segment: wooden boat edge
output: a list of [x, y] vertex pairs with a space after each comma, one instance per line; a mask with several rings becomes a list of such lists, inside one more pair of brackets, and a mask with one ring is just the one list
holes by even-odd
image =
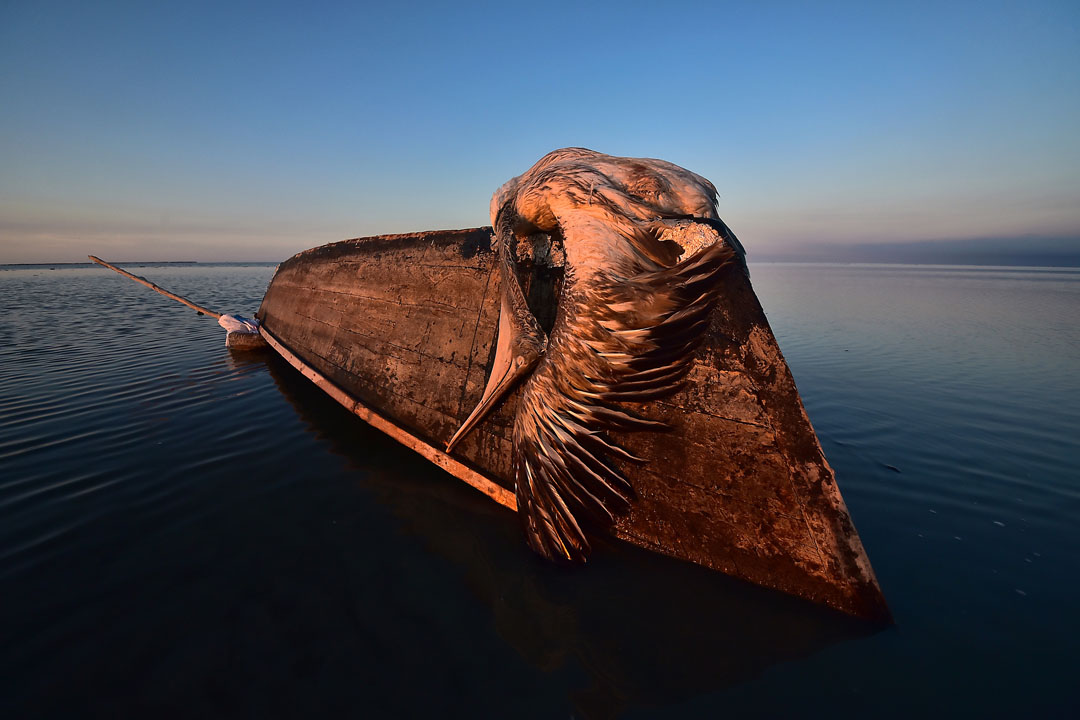
[[[796, 401], [787, 410], [789, 417], [809, 430], [813, 446], [811, 452], [823, 471], [810, 478], [825, 491], [819, 498], [832, 509], [825, 512], [834, 516], [834, 559], [845, 568], [835, 567], [843, 578], [835, 582], [794, 582], [763, 564], [747, 573], [743, 567], [732, 567], [721, 558], [712, 554], [720, 549], [711, 537], [708, 544], [699, 546], [690, 540], [694, 535], [684, 535], [673, 543], [635, 534], [633, 523], [619, 523], [611, 530], [614, 536], [637, 546], [700, 565], [818, 603], [823, 603], [843, 612], [878, 621], [889, 621], [891, 617], [871, 565], [835, 481], [835, 475], [825, 459], [788, 369], [751, 286], [746, 282], [742, 300], [752, 299], [752, 303], [742, 306], [752, 315], [759, 314], [764, 336], [751, 339], [751, 345], [757, 346], [763, 338], [771, 347], [772, 357], [767, 363], [780, 378], [779, 384], [772, 388], [772, 400], [760, 399], [767, 403]], [[321, 271], [316, 267], [324, 262], [351, 267], [350, 273], [361, 273], [360, 277], [367, 277], [367, 264], [387, 268], [387, 262], [401, 262], [396, 256], [403, 254], [413, 258], [410, 262], [451, 262], [450, 267], [461, 267], [461, 258], [482, 266], [486, 264], [484, 256], [490, 254], [490, 228], [472, 228], [457, 230], [420, 232], [349, 239], [323, 245], [299, 253], [280, 265], [271, 286], [278, 280], [279, 274], [292, 272], [313, 273], [303, 284], [305, 288]], [[326, 364], [329, 358], [322, 349], [311, 355], [310, 347], [306, 352], [310, 360], [301, 359], [305, 346], [295, 353], [271, 331], [266, 332], [293, 357], [291, 364], [352, 412], [400, 442], [496, 500], [503, 493], [513, 496], [504, 477], [486, 475], [448, 455], [433, 444], [445, 439], [445, 429], [426, 424], [406, 423], [412, 432], [373, 408], [382, 407], [383, 397], [376, 395], [366, 401], [370, 388], [359, 388], [360, 396], [345, 390], [352, 378], [344, 376], [335, 381], [333, 373], [341, 374], [332, 361], [321, 374], [313, 365]], [[483, 365], [472, 366], [471, 379], [461, 397], [478, 391], [473, 385], [484, 382]], [[805, 448], [785, 445], [782, 454], [791, 462], [806, 463]], [[338, 292], [353, 293], [352, 279], [343, 287], [338, 278]], [[465, 461], [488, 462], [486, 458], [476, 458], [466, 454]], [[796, 500], [798, 506], [792, 509], [797, 514], [802, 513], [803, 500]], [[677, 497], [672, 512], [678, 512], [683, 503]], [[452, 249], [451, 255], [440, 256], [436, 250]], [[803, 514], [802, 520], [810, 530], [811, 521]], [[400, 304], [392, 303], [389, 311], [400, 310]], [[262, 311], [272, 295], [269, 287]], [[762, 366], [753, 370], [756, 377], [762, 373]], [[797, 419], [789, 416], [794, 408]], [[500, 502], [508, 508], [511, 502]], [[823, 509], [818, 501], [818, 512]], [[302, 340], [307, 341], [306, 330]]]

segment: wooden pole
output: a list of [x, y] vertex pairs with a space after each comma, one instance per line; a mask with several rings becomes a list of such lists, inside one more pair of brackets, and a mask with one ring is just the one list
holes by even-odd
[[88, 255], [89, 259], [94, 262], [104, 266], [120, 274], [130, 278], [165, 296], [175, 300], [194, 309], [199, 312], [215, 318], [220, 318], [223, 314], [208, 309], [197, 304], [183, 297], [168, 291], [149, 281], [144, 278], [131, 273], [92, 255]]

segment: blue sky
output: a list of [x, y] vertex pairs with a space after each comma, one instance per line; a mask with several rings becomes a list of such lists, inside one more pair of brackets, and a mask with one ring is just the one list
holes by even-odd
[[484, 225], [491, 192], [551, 149], [575, 144], [618, 155], [662, 157], [707, 176], [721, 190], [721, 213], [754, 257], [818, 244], [1033, 235], [1080, 237], [1080, 3], [1072, 2], [976, 3], [633, 3], [361, 4], [9, 2], [0, 1], [0, 262], [78, 261], [89, 252], [116, 259], [280, 260], [299, 250], [350, 236]]

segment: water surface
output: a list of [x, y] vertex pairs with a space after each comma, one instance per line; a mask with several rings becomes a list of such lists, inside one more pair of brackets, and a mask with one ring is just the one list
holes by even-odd
[[[228, 352], [215, 322], [100, 267], [41, 266], [0, 269], [0, 673], [0, 711], [6, 716], [204, 716], [338, 714], [495, 717], [600, 717], [1068, 715], [1077, 711], [1080, 474], [1074, 469], [1080, 438], [1080, 272], [1048, 269], [762, 264], [751, 275], [898, 623], [881, 632], [806, 603], [615, 543], [602, 543], [586, 571], [565, 571], [535, 560], [520, 540], [515, 517], [354, 419], [272, 355]], [[257, 306], [274, 266], [161, 265], [133, 271], [209, 307], [250, 314]]]

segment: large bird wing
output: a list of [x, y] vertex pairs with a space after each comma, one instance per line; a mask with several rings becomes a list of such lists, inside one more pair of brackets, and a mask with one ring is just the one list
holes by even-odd
[[613, 463], [614, 459], [642, 462], [617, 445], [608, 435], [609, 431], [665, 429], [665, 425], [637, 417], [623, 404], [649, 401], [676, 391], [692, 365], [695, 350], [707, 327], [720, 290], [720, 276], [736, 256], [728, 243], [715, 243], [683, 261], [667, 265], [670, 247], [659, 239], [661, 225], [597, 217], [595, 211], [561, 213], [559, 223], [567, 250], [567, 275], [556, 321], [545, 356], [527, 383], [514, 425], [513, 462], [518, 506], [531, 548], [551, 559], [582, 563], [590, 550], [579, 518], [608, 525], [628, 504], [635, 492]]

